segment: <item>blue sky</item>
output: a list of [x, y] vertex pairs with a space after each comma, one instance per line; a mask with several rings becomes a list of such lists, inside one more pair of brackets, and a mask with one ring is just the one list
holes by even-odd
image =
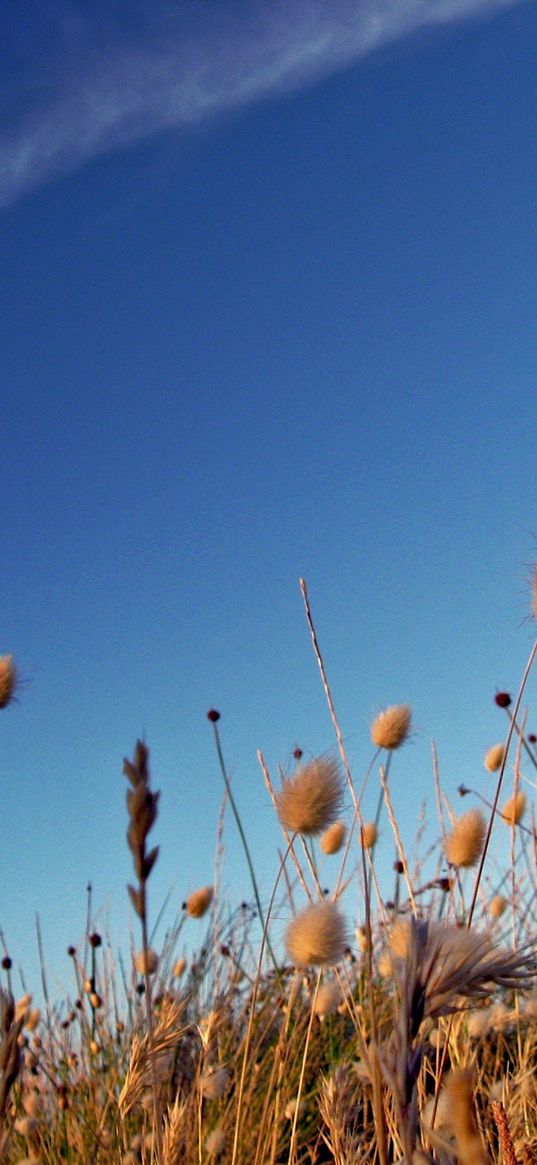
[[[24, 679], [17, 702], [2, 714], [4, 896], [0, 921], [15, 962], [35, 976], [34, 914], [39, 909], [53, 978], [69, 977], [63, 950], [83, 932], [86, 881], [92, 878], [99, 926], [109, 917], [115, 940], [127, 935], [124, 757], [145, 732], [163, 807], [153, 836], [163, 847], [152, 881], [154, 910], [172, 886], [172, 914], [188, 891], [212, 880], [214, 840], [222, 789], [205, 710], [220, 707], [225, 752], [264, 888], [271, 886], [278, 838], [255, 756], [261, 747], [274, 774], [297, 743], [312, 755], [334, 745], [301, 606], [298, 578], [305, 576], [357, 781], [370, 760], [369, 722], [384, 704], [411, 702], [417, 732], [393, 769], [394, 796], [410, 846], [421, 799], [432, 796], [430, 741], [435, 736], [447, 793], [462, 781], [485, 788], [481, 755], [506, 732], [492, 698], [495, 686], [515, 688], [532, 641], [526, 580], [535, 554], [537, 84], [537, 5], [454, 0], [243, 4], [29, 5], [23, 22], [4, 6], [0, 221], [4, 271], [2, 309], [2, 652], [13, 652]], [[231, 818], [226, 825], [226, 889], [232, 903], [251, 893]], [[384, 861], [393, 856], [386, 826]]]

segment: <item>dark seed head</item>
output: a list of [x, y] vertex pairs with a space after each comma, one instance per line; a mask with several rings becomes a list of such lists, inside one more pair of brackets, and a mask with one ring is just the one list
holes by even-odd
[[495, 697], [494, 697], [496, 705], [502, 708], [508, 708], [512, 702], [512, 699], [509, 693], [502, 691], [496, 693]]
[[207, 717], [210, 722], [215, 723], [220, 719], [220, 714], [216, 709], [211, 708], [207, 713]]
[[89, 943], [93, 948], [97, 948], [101, 946], [102, 940], [100, 935], [96, 931], [89, 936]]
[[6, 955], [6, 956], [2, 958], [1, 965], [4, 970], [10, 970], [12, 966], [12, 961], [10, 957]]

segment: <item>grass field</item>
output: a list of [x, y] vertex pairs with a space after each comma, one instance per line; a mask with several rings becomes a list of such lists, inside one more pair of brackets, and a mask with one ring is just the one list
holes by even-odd
[[[110, 946], [94, 928], [89, 900], [85, 939], [79, 950], [71, 947], [72, 995], [37, 1009], [30, 997], [14, 998], [9, 950], [2, 960], [0, 1075], [0, 1160], [7, 1164], [69, 1161], [95, 1165], [195, 1165], [217, 1161], [231, 1165], [409, 1163], [530, 1165], [537, 1160], [537, 1008], [535, 947], [537, 876], [535, 819], [526, 774], [537, 768], [536, 741], [525, 730], [524, 690], [537, 647], [532, 650], [518, 693], [496, 692], [501, 741], [488, 750], [483, 762], [497, 782], [490, 804], [461, 787], [460, 814], [455, 815], [442, 789], [433, 750], [431, 789], [438, 815], [437, 844], [428, 856], [427, 873], [404, 846], [390, 797], [390, 781], [412, 729], [412, 709], [405, 704], [385, 709], [371, 725], [372, 758], [367, 780], [378, 787], [378, 808], [372, 821], [362, 816], [363, 773], [356, 782], [349, 766], [304, 584], [305, 611], [337, 742], [333, 753], [307, 762], [297, 748], [291, 771], [273, 780], [261, 755], [259, 759], [283, 836], [275, 886], [260, 887], [227, 772], [216, 709], [208, 713], [223, 778], [227, 810], [234, 814], [252, 884], [251, 900], [229, 916], [212, 885], [192, 893], [159, 951], [152, 948], [147, 889], [159, 851], [152, 840], [160, 806], [151, 782], [149, 748], [139, 741], [123, 768], [127, 779], [127, 839], [134, 867], [130, 895], [139, 943], [132, 958], [114, 961]], [[385, 833], [393, 833], [393, 893], [388, 901], [379, 891], [376, 852], [380, 820]], [[182, 925], [187, 917], [199, 919], [201, 945], [192, 959], [177, 958]], [[11, 656], [0, 660], [0, 708], [12, 700], [17, 677]], [[491, 860], [492, 829], [509, 838], [508, 859], [500, 874]], [[320, 854], [333, 864], [332, 893], [327, 895], [318, 876]], [[275, 939], [274, 918], [288, 917], [284, 946]]]

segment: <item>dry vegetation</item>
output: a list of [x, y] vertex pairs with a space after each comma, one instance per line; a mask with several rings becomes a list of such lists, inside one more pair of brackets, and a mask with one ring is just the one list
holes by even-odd
[[[227, 796], [238, 827], [252, 881], [252, 899], [229, 918], [211, 885], [192, 893], [159, 952], [150, 947], [147, 887], [159, 851], [148, 842], [158, 816], [158, 793], [151, 788], [148, 748], [139, 741], [124, 770], [127, 781], [128, 842], [135, 875], [128, 892], [139, 926], [139, 948], [128, 971], [94, 929], [89, 905], [85, 942], [72, 949], [73, 996], [37, 1010], [28, 996], [14, 1000], [10, 954], [5, 950], [0, 1007], [0, 1158], [1, 1164], [75, 1162], [93, 1165], [194, 1165], [219, 1161], [225, 1165], [407, 1163], [531, 1165], [537, 1145], [537, 1004], [534, 945], [537, 886], [536, 833], [524, 772], [537, 768], [536, 740], [526, 730], [522, 694], [537, 648], [533, 649], [517, 698], [499, 691], [494, 699], [505, 715], [505, 740], [487, 750], [483, 764], [496, 783], [490, 805], [474, 804], [456, 818], [441, 788], [434, 749], [431, 784], [439, 815], [439, 838], [428, 877], [406, 853], [390, 796], [390, 779], [413, 726], [409, 705], [384, 709], [371, 726], [373, 753], [368, 780], [378, 782], [379, 796], [375, 820], [362, 819], [363, 788], [358, 792], [349, 766], [304, 586], [306, 616], [337, 740], [338, 755], [306, 762], [297, 748], [294, 769], [274, 786], [262, 755], [258, 757], [284, 837], [276, 882], [263, 905], [244, 829], [227, 775], [216, 710], [208, 712]], [[393, 895], [387, 902], [379, 892], [376, 851], [380, 819], [385, 833], [393, 832]], [[194, 958], [178, 958], [180, 931], [187, 916], [198, 920], [204, 936]], [[0, 659], [0, 708], [10, 704], [17, 680], [12, 658]], [[499, 874], [489, 857], [492, 829], [509, 837], [509, 862]], [[319, 880], [320, 862], [334, 864], [329, 898]], [[288, 917], [284, 952], [275, 939], [274, 919]], [[460, 797], [477, 796], [461, 786]]]

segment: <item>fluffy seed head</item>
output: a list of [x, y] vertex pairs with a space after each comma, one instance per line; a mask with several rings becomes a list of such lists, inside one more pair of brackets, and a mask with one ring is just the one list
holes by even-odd
[[490, 1010], [487, 1006], [483, 1008], [478, 1008], [469, 1013], [467, 1025], [468, 1036], [476, 1038], [482, 1038], [490, 1029]]
[[500, 769], [504, 758], [505, 750], [503, 743], [498, 743], [487, 751], [484, 758], [484, 767], [490, 772], [495, 772]]
[[311, 762], [299, 768], [293, 777], [285, 779], [281, 791], [276, 794], [276, 809], [281, 825], [290, 833], [301, 833], [307, 836], [320, 834], [336, 821], [341, 810], [342, 798], [342, 783], [337, 761], [328, 759], [320, 759]]
[[0, 657], [0, 709], [6, 707], [11, 701], [13, 697], [17, 680], [17, 675], [12, 656], [13, 655], [10, 654]]
[[408, 736], [411, 726], [411, 718], [412, 712], [410, 706], [401, 704], [389, 707], [380, 713], [371, 726], [371, 735], [373, 743], [379, 748], [394, 750], [400, 747]]
[[157, 952], [151, 948], [146, 951], [142, 950], [135, 957], [135, 967], [139, 974], [146, 975], [151, 975], [156, 973], [159, 963], [159, 957]]
[[214, 893], [214, 889], [211, 885], [199, 889], [193, 892], [186, 901], [185, 906], [186, 911], [190, 917], [196, 918], [200, 918], [205, 914], [213, 899]]
[[228, 1069], [223, 1067], [207, 1070], [203, 1074], [201, 1080], [201, 1087], [204, 1098], [211, 1100], [221, 1098], [224, 1094], [228, 1085], [229, 1075]]
[[15, 1005], [15, 1018], [25, 1021], [29, 1013], [29, 1009], [32, 1002], [32, 995], [27, 993], [18, 999]]
[[489, 904], [489, 912], [492, 918], [498, 918], [502, 916], [507, 906], [507, 901], [502, 895], [496, 895], [491, 900]]
[[36, 1118], [29, 1115], [26, 1115], [15, 1121], [15, 1128], [18, 1133], [27, 1139], [31, 1139], [35, 1137], [39, 1130], [39, 1122]]
[[382, 978], [392, 978], [394, 970], [392, 957], [389, 950], [385, 949], [380, 955], [377, 962], [377, 969]]
[[451, 834], [446, 838], [445, 847], [446, 858], [450, 864], [462, 868], [470, 868], [476, 865], [482, 853], [486, 830], [485, 818], [479, 809], [472, 809], [457, 820]]
[[346, 828], [345, 824], [342, 820], [338, 820], [325, 831], [320, 840], [320, 847], [323, 853], [330, 855], [337, 853], [341, 848], [345, 840], [346, 832]]
[[361, 833], [361, 844], [364, 849], [369, 850], [373, 848], [376, 843], [378, 837], [378, 833], [376, 825], [374, 822], [364, 823]]
[[31, 1091], [23, 1093], [22, 1102], [25, 1113], [36, 1120], [41, 1115], [42, 1105], [42, 1099], [39, 1093], [35, 1090], [31, 1090]]
[[357, 945], [359, 950], [363, 953], [366, 953], [368, 951], [369, 947], [366, 928], [362, 926], [357, 927], [355, 932]]
[[407, 957], [410, 945], [411, 931], [410, 924], [408, 919], [399, 919], [394, 924], [388, 936], [388, 943], [391, 951], [396, 957], [403, 958]]
[[334, 965], [343, 959], [346, 943], [346, 932], [345, 921], [335, 903], [325, 901], [306, 907], [288, 926], [285, 938], [286, 946], [289, 955], [295, 966], [304, 967], [310, 965]]
[[512, 826], [518, 824], [522, 818], [524, 814], [526, 806], [526, 795], [522, 790], [518, 790], [516, 794], [505, 803], [501, 812], [502, 819], [508, 824]]
[[459, 1160], [467, 1165], [489, 1165], [489, 1159], [480, 1135], [476, 1119], [474, 1097], [475, 1084], [472, 1071], [468, 1069], [455, 1069], [448, 1078], [445, 1089], [448, 1097], [448, 1126], [454, 1135], [457, 1155]]
[[296, 1098], [292, 1098], [288, 1103], [285, 1110], [285, 1118], [290, 1121], [294, 1119], [297, 1108], [300, 1116], [305, 1111], [305, 1103], [303, 1099], [298, 1102]]
[[448, 1098], [444, 1087], [440, 1092], [437, 1101], [432, 1095], [424, 1106], [420, 1119], [421, 1123], [430, 1131], [433, 1111], [435, 1112], [434, 1128], [445, 1128], [448, 1122]]
[[341, 988], [335, 979], [324, 981], [319, 988], [316, 999], [314, 1009], [315, 1014], [321, 1018], [336, 1011], [342, 1002], [342, 997]]
[[205, 1140], [205, 1147], [208, 1158], [215, 1158], [221, 1155], [225, 1147], [226, 1139], [223, 1129], [217, 1126], [209, 1132]]

